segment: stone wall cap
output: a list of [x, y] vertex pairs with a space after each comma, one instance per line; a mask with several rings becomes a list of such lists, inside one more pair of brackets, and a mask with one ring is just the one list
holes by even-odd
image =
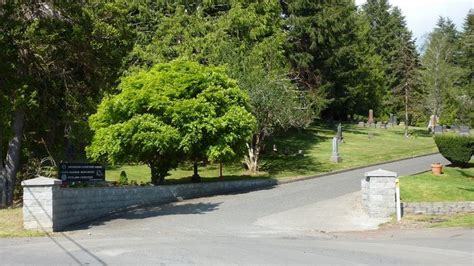
[[62, 183], [62, 181], [58, 179], [51, 178], [40, 176], [39, 177], [23, 181], [21, 183], [22, 186], [48, 186], [61, 185]]
[[365, 172], [365, 177], [397, 177], [397, 173], [381, 169], [377, 169], [379, 170], [369, 171], [371, 172]]

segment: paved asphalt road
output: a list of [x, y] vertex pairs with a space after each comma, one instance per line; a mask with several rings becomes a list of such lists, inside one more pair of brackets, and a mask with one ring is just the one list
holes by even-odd
[[[328, 233], [320, 231], [316, 223], [301, 229], [294, 227], [282, 229], [257, 222], [280, 217], [301, 221], [317, 212], [332, 213], [330, 208], [315, 208], [314, 206], [331, 206], [319, 203], [342, 198], [360, 189], [360, 181], [364, 172], [378, 168], [395, 171], [402, 175], [411, 174], [429, 169], [429, 165], [434, 162], [447, 163], [439, 154], [413, 159], [283, 185], [270, 189], [246, 193], [189, 200], [171, 204], [137, 209], [124, 213], [115, 214], [91, 224], [82, 225], [66, 233], [58, 233], [46, 238], [0, 239], [0, 265], [17, 264], [53, 265], [80, 264], [102, 265], [109, 264], [139, 265], [148, 264], [364, 264], [435, 264], [446, 265], [459, 264], [474, 265], [473, 251], [474, 235], [470, 229], [426, 229], [410, 230], [392, 229], [363, 232]], [[280, 215], [297, 210], [306, 206], [312, 206], [307, 213], [299, 212], [295, 217]], [[279, 224], [277, 220], [271, 224]]]

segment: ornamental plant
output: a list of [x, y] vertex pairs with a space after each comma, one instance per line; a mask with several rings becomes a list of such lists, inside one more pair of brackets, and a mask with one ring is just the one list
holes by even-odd
[[239, 157], [244, 152], [246, 143], [252, 135], [256, 124], [254, 116], [248, 110], [248, 95], [238, 87], [236, 82], [228, 77], [222, 68], [202, 66], [196, 63], [181, 61], [174, 61], [170, 63], [156, 65], [148, 70], [143, 70], [124, 78], [120, 84], [118, 94], [105, 97], [99, 106], [96, 114], [89, 118], [90, 126], [94, 133], [92, 144], [86, 148], [88, 157], [94, 160], [105, 160], [112, 164], [123, 163], [145, 163], [151, 168], [152, 184], [163, 183], [169, 171], [177, 166], [180, 161], [189, 160], [227, 161]]
[[439, 151], [445, 158], [455, 165], [462, 166], [466, 166], [469, 162], [473, 154], [474, 150], [474, 137], [467, 136], [445, 135], [436, 135], [434, 138]]

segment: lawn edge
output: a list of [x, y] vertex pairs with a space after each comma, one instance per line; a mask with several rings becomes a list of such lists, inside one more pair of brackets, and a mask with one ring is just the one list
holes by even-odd
[[[294, 177], [274, 178], [277, 182], [278, 185], [282, 184], [286, 184], [296, 182], [313, 179], [336, 174], [357, 170], [369, 167], [377, 166], [377, 165], [390, 163], [402, 161], [411, 159], [440, 154], [439, 152], [435, 152], [431, 153], [396, 159], [385, 161], [375, 163], [367, 165], [361, 166], [345, 169], [337, 170], [323, 173], [315, 175], [309, 176], [298, 177], [298, 176]], [[425, 170], [417, 172], [416, 172], [412, 174], [417, 174], [421, 173], [426, 172]]]

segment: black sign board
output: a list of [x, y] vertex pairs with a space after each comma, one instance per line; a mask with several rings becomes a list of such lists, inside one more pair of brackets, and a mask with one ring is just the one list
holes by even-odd
[[59, 178], [64, 181], [78, 181], [105, 180], [105, 167], [101, 165], [97, 164], [85, 163], [60, 163], [59, 168]]

